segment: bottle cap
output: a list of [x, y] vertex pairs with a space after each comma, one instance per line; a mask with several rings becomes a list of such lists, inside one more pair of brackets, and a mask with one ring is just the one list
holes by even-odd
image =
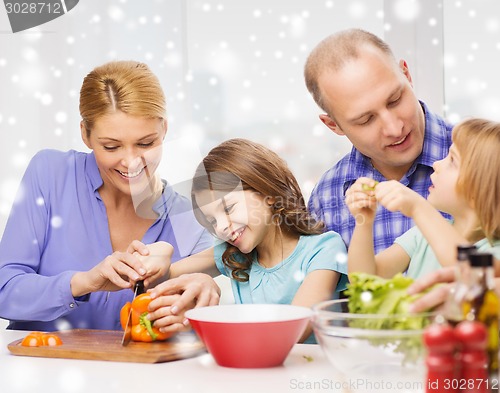
[[474, 251], [476, 251], [476, 247], [474, 245], [464, 244], [462, 245], [458, 245], [457, 248], [457, 260], [460, 261], [465, 261], [469, 259], [469, 254]]
[[493, 266], [493, 258], [492, 254], [488, 253], [473, 252], [469, 256], [470, 263], [472, 267], [488, 267]]

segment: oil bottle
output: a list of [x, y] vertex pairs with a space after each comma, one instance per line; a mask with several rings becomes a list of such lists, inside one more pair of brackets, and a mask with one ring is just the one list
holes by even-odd
[[444, 317], [450, 325], [455, 326], [461, 321], [465, 319], [464, 310], [464, 304], [469, 288], [470, 269], [469, 254], [477, 250], [474, 245], [459, 245], [457, 248], [457, 255], [455, 269], [455, 284], [453, 288], [449, 293], [444, 305], [443, 312]]
[[469, 287], [467, 295], [465, 299], [463, 310], [465, 319], [479, 321], [486, 325], [488, 336], [487, 350], [488, 354], [488, 370], [491, 383], [495, 384], [498, 389], [498, 362], [499, 340], [499, 310], [500, 304], [499, 299], [495, 291], [493, 263], [493, 256], [488, 253], [473, 252], [469, 255], [470, 267]]

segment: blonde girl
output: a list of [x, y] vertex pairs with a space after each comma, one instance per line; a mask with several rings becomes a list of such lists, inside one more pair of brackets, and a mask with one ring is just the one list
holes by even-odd
[[[434, 162], [429, 197], [425, 199], [397, 181], [382, 182], [377, 184], [371, 179], [359, 178], [346, 193], [346, 201], [351, 213], [356, 219], [356, 225], [348, 255], [349, 272], [361, 271], [386, 277], [390, 277], [399, 272], [407, 271], [407, 275], [415, 278], [445, 266], [453, 265], [456, 257], [456, 245], [472, 242], [479, 250], [493, 253], [500, 260], [500, 124], [492, 121], [476, 118], [463, 121], [454, 127], [452, 137], [453, 143], [445, 159]], [[374, 256], [372, 236], [373, 220], [378, 202], [384, 208], [393, 211], [398, 211], [414, 220], [416, 226], [395, 240], [394, 245]], [[438, 211], [449, 213], [453, 218], [452, 222], [446, 221]]]

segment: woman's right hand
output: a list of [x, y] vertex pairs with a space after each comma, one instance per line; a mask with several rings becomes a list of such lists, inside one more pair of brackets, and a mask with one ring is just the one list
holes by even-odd
[[145, 256], [149, 255], [149, 249], [141, 242], [136, 240], [131, 243], [126, 252], [121, 252], [117, 251], [108, 256], [97, 265], [88, 271], [75, 273], [71, 280], [71, 288], [73, 296], [76, 297], [99, 291], [115, 291], [132, 287], [136, 281], [144, 279], [147, 272], [146, 268], [141, 261], [139, 256]]
[[367, 221], [371, 222], [374, 220], [376, 212], [377, 204], [375, 197], [375, 193], [374, 189], [377, 184], [377, 182], [373, 179], [365, 177], [361, 177], [356, 180], [346, 192], [345, 201], [350, 212], [356, 220], [357, 223], [361, 217], [365, 223]]

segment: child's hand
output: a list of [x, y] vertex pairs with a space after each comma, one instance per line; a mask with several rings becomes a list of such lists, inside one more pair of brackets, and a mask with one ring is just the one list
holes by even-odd
[[146, 245], [149, 251], [148, 255], [140, 255], [138, 252], [133, 254], [138, 257], [147, 271], [144, 280], [144, 284], [146, 288], [153, 286], [157, 281], [159, 282], [165, 280], [168, 276], [171, 263], [171, 258], [174, 250], [172, 245], [163, 241], [158, 242]]
[[148, 320], [154, 321], [153, 326], [157, 328], [162, 332], [176, 332], [189, 330], [190, 326], [188, 321], [184, 316], [184, 311], [195, 307], [195, 303], [194, 299], [182, 312], [172, 313], [173, 305], [178, 301], [181, 296], [180, 294], [175, 294], [173, 295], [163, 295], [153, 300], [149, 306]]
[[392, 212], [399, 211], [407, 217], [413, 217], [417, 209], [419, 204], [423, 202], [426, 203], [425, 199], [417, 193], [399, 182], [394, 180], [379, 183], [374, 191], [377, 201], [388, 210]]
[[360, 177], [346, 192], [346, 197], [345, 201], [348, 208], [351, 213], [355, 218], [357, 223], [373, 222], [375, 216], [377, 204], [375, 197], [375, 189], [378, 184], [378, 182], [370, 178], [364, 177]]
[[[178, 277], [170, 279], [158, 285], [148, 292], [153, 299], [149, 306], [151, 320], [155, 320], [155, 326], [160, 327], [165, 327], [176, 324], [177, 325], [161, 331], [171, 331], [180, 330], [189, 325], [183, 316], [186, 310], [196, 307], [210, 306], [219, 304], [220, 296], [220, 289], [216, 282], [209, 275], [202, 273], [182, 274]], [[179, 326], [179, 318], [183, 320]]]

